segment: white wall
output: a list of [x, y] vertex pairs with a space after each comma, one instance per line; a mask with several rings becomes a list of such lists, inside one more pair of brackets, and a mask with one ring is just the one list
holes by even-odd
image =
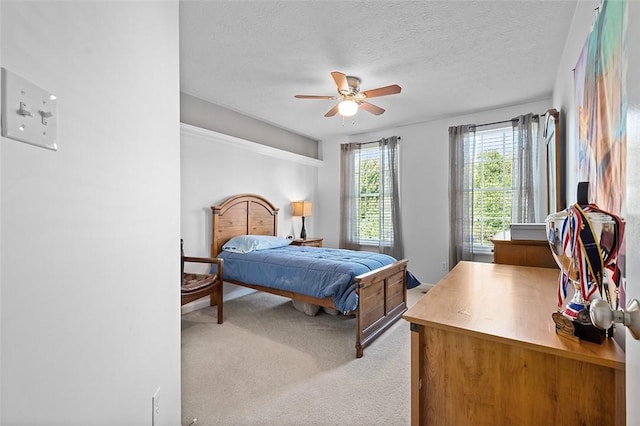
[[[2, 394], [3, 396], [2, 387], [2, 382], [3, 384], [2, 375], [2, 328], [0, 325], [0, 422], [3, 417], [2, 412]], [[1, 227], [2, 219], [2, 210], [0, 207], [0, 298], [2, 293], [2, 226]], [[2, 14], [2, 8], [0, 5], [0, 36], [2, 33]], [[2, 150], [0, 144], [0, 164], [2, 164]], [[2, 44], [0, 41], [0, 64], [2, 64], [1, 59]], [[0, 302], [0, 318], [3, 318], [1, 304]], [[2, 186], [2, 175], [0, 172], [0, 189]], [[0, 85], [0, 100], [3, 92]], [[2, 199], [0, 195], [0, 200]]]
[[[322, 166], [322, 161], [188, 125], [182, 123], [181, 140], [181, 234], [184, 241], [185, 254], [191, 256], [209, 256], [211, 241], [211, 207], [220, 203], [230, 196], [245, 193], [254, 193], [264, 196], [278, 208], [278, 234], [284, 237], [290, 235], [300, 236], [301, 218], [291, 216], [291, 201], [308, 200], [314, 202], [314, 214], [304, 221], [308, 236], [315, 236], [318, 203], [316, 199], [315, 190], [318, 173], [318, 168]], [[225, 300], [242, 294], [237, 287], [225, 285]], [[189, 265], [195, 273], [198, 265]]]
[[337, 246], [339, 238], [339, 212], [340, 144], [350, 141], [364, 142], [373, 141], [383, 137], [400, 136], [401, 203], [405, 250], [405, 257], [409, 259], [409, 270], [425, 283], [437, 283], [448, 271], [442, 271], [441, 264], [448, 261], [449, 239], [449, 211], [448, 178], [449, 168], [448, 127], [463, 124], [480, 124], [510, 119], [516, 116], [530, 112], [544, 114], [551, 106], [551, 99], [510, 107], [385, 130], [365, 135], [352, 136], [349, 140], [330, 140], [321, 142], [321, 154], [326, 166], [320, 169], [318, 194], [320, 206], [317, 223], [328, 245]]
[[1, 65], [58, 95], [58, 152], [53, 152], [4, 138], [0, 140], [1, 229], [0, 285], [2, 369], [1, 423], [39, 425], [151, 425], [151, 396], [160, 387], [160, 425], [180, 424], [180, 345], [179, 274], [179, 43], [177, 2], [0, 2], [1, 7]]

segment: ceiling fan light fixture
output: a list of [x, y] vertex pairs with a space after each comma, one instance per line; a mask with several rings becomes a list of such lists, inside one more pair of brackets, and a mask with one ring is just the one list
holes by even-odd
[[355, 101], [348, 99], [340, 102], [338, 108], [340, 114], [345, 117], [351, 117], [355, 115], [357, 113], [358, 109], [358, 105]]

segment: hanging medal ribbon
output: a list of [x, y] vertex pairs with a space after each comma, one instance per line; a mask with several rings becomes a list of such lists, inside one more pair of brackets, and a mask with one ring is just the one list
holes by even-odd
[[[603, 237], [601, 243], [602, 248], [610, 247], [610, 251], [608, 253], [604, 250], [606, 255], [605, 258], [605, 267], [609, 272], [609, 279], [614, 283], [616, 296], [615, 300], [615, 304], [612, 304], [611, 297], [607, 293], [607, 299], [610, 305], [617, 309], [619, 308], [619, 287], [622, 274], [618, 265], [617, 256], [623, 240], [625, 228], [625, 222], [619, 217], [610, 213], [606, 213], [612, 217], [614, 224], [612, 232], [606, 233]], [[608, 286], [605, 286], [605, 288], [608, 292]], [[610, 242], [607, 238], [611, 238]]]
[[[558, 235], [554, 235], [554, 241], [560, 241], [562, 248], [561, 252], [563, 260], [568, 260], [573, 247], [573, 242], [570, 237], [572, 233], [571, 230], [576, 227], [572, 224], [572, 219], [571, 215], [567, 215], [562, 224], [561, 230]], [[566, 299], [568, 295], [568, 287], [570, 283], [571, 262], [570, 261], [561, 267], [561, 273], [559, 277], [558, 288], [558, 308], [561, 309], [564, 305]], [[558, 233], [557, 228], [554, 232]], [[569, 209], [566, 210], [568, 213]]]
[[[582, 297], [588, 302], [598, 289], [602, 290], [604, 262], [598, 236], [595, 235], [591, 221], [583, 208], [576, 203], [573, 207], [573, 211], [578, 217], [579, 226], [577, 235], [579, 247], [578, 255], [579, 261]], [[586, 210], [591, 211], [600, 210], [592, 206], [585, 206]]]

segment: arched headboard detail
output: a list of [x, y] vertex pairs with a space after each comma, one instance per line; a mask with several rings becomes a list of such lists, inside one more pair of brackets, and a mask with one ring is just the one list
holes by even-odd
[[241, 194], [230, 197], [219, 205], [211, 207], [212, 211], [212, 235], [211, 256], [216, 257], [222, 250], [222, 246], [232, 237], [240, 235], [266, 235], [277, 236], [278, 214], [279, 209], [262, 196], [254, 194]]

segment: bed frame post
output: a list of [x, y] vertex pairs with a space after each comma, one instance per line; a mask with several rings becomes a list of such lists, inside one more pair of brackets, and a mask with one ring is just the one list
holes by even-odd
[[[218, 248], [218, 232], [212, 232], [212, 240], [210, 250], [210, 257], [217, 257], [219, 253]], [[220, 207], [216, 206], [211, 206], [212, 214], [212, 230], [216, 230], [219, 229], [219, 217]]]

